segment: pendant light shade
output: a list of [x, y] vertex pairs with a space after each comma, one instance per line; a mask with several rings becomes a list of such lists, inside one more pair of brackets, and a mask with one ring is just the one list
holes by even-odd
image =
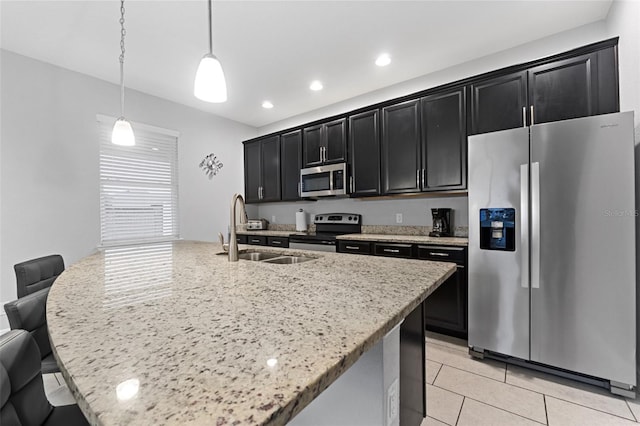
[[117, 145], [126, 146], [135, 146], [135, 137], [131, 125], [124, 117], [124, 66], [125, 44], [125, 36], [126, 32], [124, 26], [124, 15], [125, 11], [124, 6], [124, 0], [121, 0], [120, 4], [121, 4], [120, 10], [121, 14], [120, 22], [121, 28], [121, 39], [120, 44], [121, 50], [121, 54], [119, 58], [120, 66], [120, 89], [121, 115], [115, 122], [112, 133], [112, 143]]
[[131, 125], [123, 116], [117, 119], [114, 125], [112, 133], [112, 143], [117, 145], [126, 146], [135, 146], [135, 139], [133, 131]]
[[213, 53], [212, 23], [211, 0], [208, 0], [209, 24], [209, 51], [201, 60], [198, 68], [196, 74], [194, 86], [194, 95], [199, 99], [207, 102], [216, 103], [221, 103], [227, 100], [226, 80], [219, 60]]
[[197, 98], [207, 102], [218, 103], [225, 102], [227, 98], [226, 81], [222, 67], [218, 59], [212, 54], [206, 54], [201, 60], [196, 73], [194, 88], [194, 94]]

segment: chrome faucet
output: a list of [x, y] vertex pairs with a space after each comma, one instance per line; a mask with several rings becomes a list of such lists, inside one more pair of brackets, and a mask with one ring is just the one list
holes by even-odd
[[238, 261], [238, 247], [236, 231], [236, 206], [238, 201], [240, 201], [241, 209], [241, 214], [240, 223], [247, 223], [247, 218], [245, 204], [243, 197], [239, 194], [235, 193], [232, 198], [230, 213], [230, 234], [229, 243], [228, 258], [230, 262], [234, 262]]

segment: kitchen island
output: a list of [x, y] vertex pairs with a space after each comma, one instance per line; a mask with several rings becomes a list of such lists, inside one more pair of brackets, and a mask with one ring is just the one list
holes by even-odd
[[54, 355], [71, 390], [91, 424], [109, 425], [214, 424], [286, 424], [407, 316], [456, 269], [454, 264], [265, 248], [259, 250], [319, 257], [308, 262], [286, 265], [249, 261], [228, 262], [219, 244], [183, 241], [170, 243], [108, 249], [90, 256], [69, 267], [52, 286], [47, 305], [47, 318]]

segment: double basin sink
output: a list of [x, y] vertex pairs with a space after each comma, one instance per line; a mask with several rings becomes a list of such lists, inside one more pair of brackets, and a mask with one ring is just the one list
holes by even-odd
[[266, 263], [277, 264], [294, 264], [301, 263], [312, 260], [317, 259], [313, 257], [285, 255], [281, 254], [266, 252], [243, 252], [238, 255], [238, 258], [242, 260], [257, 261]]

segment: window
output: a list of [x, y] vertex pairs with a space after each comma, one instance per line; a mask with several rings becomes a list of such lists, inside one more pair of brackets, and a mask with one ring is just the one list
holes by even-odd
[[179, 238], [178, 217], [177, 132], [139, 124], [133, 126], [137, 143], [132, 148], [111, 144], [111, 132], [115, 118], [98, 115], [98, 121], [100, 136], [100, 193], [101, 245], [105, 246], [154, 241], [164, 241]]

